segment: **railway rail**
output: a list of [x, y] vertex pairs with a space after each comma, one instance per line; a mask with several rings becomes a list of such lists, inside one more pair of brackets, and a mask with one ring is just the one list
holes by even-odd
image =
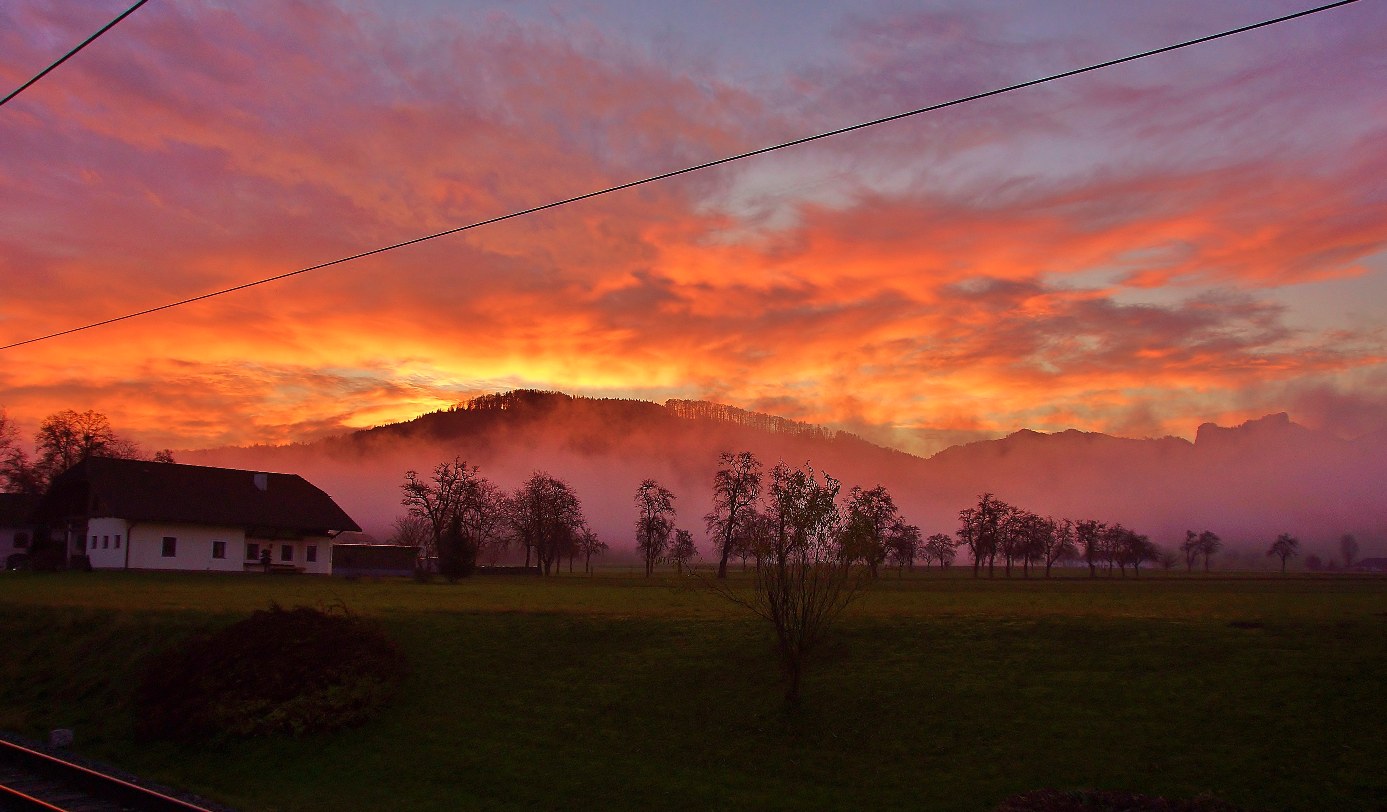
[[86, 766], [26, 744], [0, 737], [0, 811], [10, 812], [223, 812], [227, 811], [173, 796], [169, 791], [147, 786]]

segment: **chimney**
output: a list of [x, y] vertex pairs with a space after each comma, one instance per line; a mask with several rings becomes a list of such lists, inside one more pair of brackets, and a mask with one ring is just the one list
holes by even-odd
[[254, 486], [260, 491], [267, 492], [268, 488], [268, 473], [255, 473], [253, 476]]

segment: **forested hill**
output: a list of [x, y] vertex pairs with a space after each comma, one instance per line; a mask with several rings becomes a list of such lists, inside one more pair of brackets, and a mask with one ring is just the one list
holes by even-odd
[[655, 478], [677, 494], [678, 525], [701, 536], [719, 453], [752, 450], [768, 467], [781, 460], [831, 473], [847, 487], [887, 485], [907, 518], [929, 533], [954, 531], [959, 511], [985, 491], [1040, 514], [1122, 522], [1166, 545], [1178, 543], [1185, 529], [1213, 529], [1252, 563], [1281, 531], [1296, 534], [1312, 549], [1331, 549], [1342, 532], [1358, 534], [1366, 551], [1376, 550], [1387, 527], [1387, 500], [1380, 498], [1387, 475], [1387, 445], [1381, 437], [1349, 442], [1297, 426], [1285, 415], [1274, 415], [1231, 428], [1201, 425], [1195, 443], [1178, 438], [1130, 439], [1073, 430], [1051, 434], [1022, 430], [1003, 438], [953, 447], [926, 459], [876, 445], [852, 434], [715, 403], [673, 399], [664, 405], [638, 400], [582, 398], [555, 392], [524, 390], [485, 396], [412, 420], [289, 447], [229, 448], [179, 454], [183, 462], [299, 472], [326, 489], [368, 531], [383, 537], [399, 508], [399, 485], [406, 470], [428, 471], [440, 462], [460, 457], [505, 488], [513, 488], [537, 469], [567, 479], [580, 495], [592, 524], [620, 549], [631, 534], [633, 492], [643, 478]]
[[544, 439], [583, 454], [602, 454], [631, 443], [634, 439], [699, 433], [731, 439], [741, 437], [754, 444], [760, 435], [789, 441], [801, 451], [788, 459], [812, 460], [826, 453], [833, 457], [849, 450], [875, 458], [884, 457], [920, 460], [904, 452], [878, 445], [852, 433], [707, 401], [670, 399], [663, 405], [635, 399], [589, 398], [554, 391], [518, 390], [478, 396], [448, 409], [426, 414], [409, 421], [363, 430], [325, 441], [329, 445], [344, 444], [367, 447], [386, 438], [487, 441], [488, 435], [500, 430], [512, 439], [517, 432], [523, 435], [544, 429]]
[[797, 465], [809, 464], [842, 480], [845, 486], [886, 484], [894, 490], [908, 491], [926, 463], [923, 459], [871, 443], [857, 436], [768, 415], [693, 401], [674, 401], [672, 406], [637, 400], [585, 398], [556, 392], [523, 390], [483, 396], [409, 421], [357, 431], [311, 443], [279, 447], [226, 448], [182, 453], [179, 460], [195, 463], [299, 472], [329, 492], [368, 531], [381, 537], [399, 512], [399, 485], [406, 470], [428, 471], [441, 461], [461, 458], [503, 487], [512, 489], [537, 469], [569, 480], [583, 500], [593, 526], [623, 540], [629, 533], [633, 494], [641, 481], [651, 476], [676, 492], [680, 526], [702, 534], [702, 516], [711, 508], [711, 484], [720, 453], [751, 450], [769, 467], [780, 460]]

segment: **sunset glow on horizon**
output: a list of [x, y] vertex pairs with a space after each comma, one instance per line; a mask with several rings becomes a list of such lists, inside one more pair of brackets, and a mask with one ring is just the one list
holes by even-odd
[[[0, 406], [28, 434], [53, 411], [96, 409], [148, 449], [288, 442], [411, 418], [485, 392], [525, 387], [604, 397], [705, 399], [852, 431], [917, 454], [1023, 428], [1192, 437], [1200, 422], [1235, 423], [1275, 411], [1345, 438], [1387, 429], [1387, 54], [1387, 7], [1361, 2], [1281, 25], [577, 203], [148, 316], [0, 353]], [[1310, 7], [1296, 2], [1061, 2], [1021, 8], [1008, 3], [717, 4], [344, 2], [327, 4], [150, 4], [0, 110], [0, 345], [120, 315], [762, 146], [1181, 41]], [[60, 5], [22, 0], [0, 6], [0, 87], [16, 87], [129, 5], [122, 0]]]

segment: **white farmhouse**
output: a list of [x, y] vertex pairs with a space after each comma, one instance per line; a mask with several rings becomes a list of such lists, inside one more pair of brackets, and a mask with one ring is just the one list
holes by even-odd
[[324, 492], [296, 474], [270, 473], [170, 463], [91, 457], [56, 478], [34, 512], [35, 520], [47, 526], [54, 541], [64, 543], [68, 558], [85, 555], [94, 569], [126, 569], [239, 572], [264, 570], [264, 554], [275, 569], [331, 574], [333, 537], [344, 531], [360, 531], [360, 527]]

